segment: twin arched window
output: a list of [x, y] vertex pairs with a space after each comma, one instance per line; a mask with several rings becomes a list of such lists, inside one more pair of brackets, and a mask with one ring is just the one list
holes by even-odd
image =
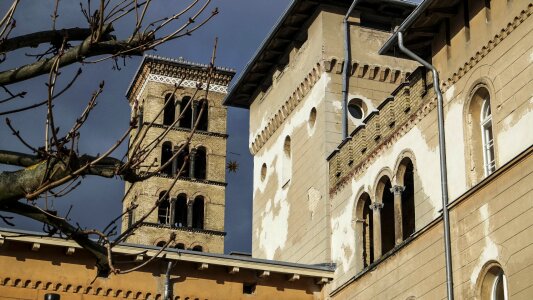
[[361, 264], [361, 268], [366, 268], [385, 253], [387, 253], [404, 240], [411, 236], [415, 231], [415, 216], [414, 193], [415, 189], [414, 168], [412, 161], [407, 157], [401, 160], [396, 176], [398, 185], [392, 186], [391, 179], [385, 175], [380, 178], [376, 187], [376, 200], [372, 201], [371, 196], [365, 192], [357, 199], [356, 214], [356, 236], [359, 246], [357, 251]]
[[[207, 152], [206, 147], [200, 146], [189, 151], [189, 147], [183, 147], [177, 155], [174, 151], [181, 149], [178, 145], [178, 149], [173, 150], [171, 142], [167, 141], [162, 144], [161, 157], [161, 166], [164, 166], [161, 172], [167, 176], [174, 176], [179, 173], [179, 177], [187, 177], [199, 179], [207, 179]], [[174, 157], [173, 161], [170, 160]]]
[[202, 99], [198, 101], [192, 100], [191, 102], [191, 97], [185, 95], [179, 102], [179, 113], [176, 112], [177, 104], [174, 96], [170, 94], [166, 94], [164, 102], [163, 119], [163, 125], [172, 126], [176, 121], [176, 114], [179, 119], [178, 123], [178, 127], [191, 129], [197, 121], [198, 123], [197, 130], [204, 131], [208, 131], [208, 121], [209, 107], [207, 99]]
[[170, 198], [165, 190], [158, 195], [160, 200], [158, 208], [158, 224], [169, 225], [175, 227], [189, 227], [199, 229], [204, 229], [205, 205], [205, 201], [203, 196], [196, 196], [193, 201], [188, 201], [187, 195], [183, 193], [179, 194], [176, 198]]

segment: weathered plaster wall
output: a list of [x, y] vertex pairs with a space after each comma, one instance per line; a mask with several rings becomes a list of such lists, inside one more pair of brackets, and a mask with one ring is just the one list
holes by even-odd
[[[350, 20], [351, 24], [350, 29], [352, 72], [349, 77], [349, 95], [348, 100], [359, 98], [363, 100], [367, 107], [365, 117], [378, 107], [390, 94], [405, 77], [407, 73], [411, 72], [419, 65], [413, 61], [391, 57], [379, 56], [378, 51], [390, 35], [390, 33], [354, 25], [360, 22], [357, 12]], [[328, 101], [327, 110], [327, 133], [326, 148], [329, 155], [343, 139], [341, 135], [342, 105], [342, 69], [344, 61], [344, 30], [342, 21], [346, 11], [330, 8], [322, 13], [323, 17], [324, 57], [331, 65], [331, 81], [327, 89], [326, 97]], [[348, 133], [352, 132], [361, 122], [349, 116], [349, 122]]]
[[[253, 253], [254, 257], [311, 263], [317, 263], [326, 261], [327, 232], [326, 227], [326, 188], [327, 179], [316, 174], [327, 174], [327, 169], [322, 142], [324, 138], [324, 92], [330, 76], [324, 72], [321, 77], [304, 99], [265, 145], [254, 157], [254, 204], [253, 227]], [[281, 174], [284, 169], [284, 143], [287, 136], [291, 138], [290, 177], [290, 181], [286, 182], [286, 176]], [[313, 107], [316, 111], [316, 118], [314, 123], [309, 119]], [[263, 163], [267, 166], [264, 180], [262, 176]]]
[[419, 230], [433, 220], [441, 208], [440, 178], [434, 174], [439, 170], [438, 148], [433, 140], [436, 136], [431, 136], [428, 142], [423, 132], [428, 124], [431, 128], [435, 127], [428, 122], [421, 122], [393, 144], [393, 146], [381, 152], [374, 162], [365, 171], [362, 175], [354, 178], [331, 198], [332, 208], [332, 217], [331, 221], [332, 233], [331, 249], [333, 261], [338, 264], [336, 281], [342, 283], [348, 276], [352, 276], [362, 269], [361, 259], [356, 254], [357, 248], [362, 246], [356, 244], [355, 224], [356, 220], [356, 202], [363, 191], [367, 192], [371, 197], [372, 202], [382, 202], [376, 196], [376, 185], [385, 170], [394, 177], [390, 178], [392, 185], [396, 184], [396, 174], [398, 170], [398, 163], [405, 152], [412, 153], [413, 157], [414, 171], [417, 176], [415, 183], [415, 205], [416, 229]]
[[[492, 19], [490, 24], [472, 21], [470, 30], [474, 32], [486, 30], [484, 26], [500, 34], [496, 45], [492, 44], [473, 64], [467, 50], [486, 47], [474, 34], [466, 50], [461, 48], [462, 44], [452, 44], [453, 59], [445, 59], [439, 52], [433, 59], [434, 63], [444, 70], [440, 73], [444, 75], [457, 60], [467, 61], [469, 67], [449, 80], [444, 79], [445, 126], [447, 146], [449, 198], [452, 204], [480, 181], [471, 181], [469, 174], [483, 168], [470, 163], [470, 152], [481, 151], [481, 144], [475, 144], [467, 135], [469, 102], [480, 83], [489, 90], [491, 104], [496, 157], [496, 169], [500, 168], [524, 151], [531, 151], [533, 140], [530, 128], [533, 128], [532, 72], [533, 20], [530, 16], [533, 10], [533, 5], [526, 1], [492, 1], [495, 7], [507, 9], [505, 14], [497, 13], [499, 17]], [[441, 207], [436, 112], [434, 108], [430, 113], [417, 120], [417, 124], [393, 141], [392, 145], [387, 143], [371, 157], [371, 162], [348, 183], [335, 193], [332, 199], [332, 250], [333, 260], [338, 263], [337, 277], [332, 286], [335, 288], [362, 270], [362, 264], [357, 256], [358, 250], [355, 229], [355, 202], [363, 190], [373, 195], [378, 173], [383, 170], [390, 170], [393, 175], [402, 149], [412, 151], [415, 159], [415, 172], [420, 179], [421, 189], [420, 194], [415, 194], [415, 203], [425, 199], [431, 214], [424, 216], [425, 211], [417, 204], [415, 213], [417, 230], [421, 229], [438, 216]], [[476, 212], [465, 212], [468, 217], [459, 217], [463, 212], [455, 212], [459, 220], [452, 227], [452, 234], [458, 235], [454, 250], [460, 261], [468, 260], [469, 268], [459, 272], [462, 297], [471, 297], [480, 270], [488, 260], [508, 260], [501, 257], [504, 246], [492, 237], [496, 226], [489, 219], [500, 212], [500, 201], [507, 197], [508, 205], [531, 205], [530, 188], [523, 183], [531, 172], [531, 159], [524, 161], [514, 174], [502, 174], [502, 180], [509, 190], [495, 182], [472, 203], [478, 207]], [[430, 241], [419, 237], [419, 246], [407, 245], [392, 257], [379, 264], [376, 271], [367, 271], [358, 281], [356, 290], [351, 290], [351, 296], [361, 293], [363, 299], [409, 297], [407, 291], [397, 294], [373, 286], [386, 286], [393, 283], [376, 283], [378, 277], [387, 282], [386, 276], [417, 276], [401, 264], [406, 258], [426, 259], [426, 249], [437, 247], [434, 239]], [[434, 299], [435, 295], [426, 293], [444, 293], [443, 286], [436, 288], [437, 282], [431, 276], [444, 276], [443, 270], [431, 275], [426, 273], [420, 277], [420, 283], [412, 289], [429, 289], [422, 293], [412, 293], [418, 297]], [[501, 221], [498, 226], [507, 226], [507, 235], [518, 234], [531, 224], [524, 220], [527, 225], [507, 224]], [[475, 238], [471, 240], [469, 231], [460, 226], [469, 219], [478, 220]], [[467, 254], [463, 252], [470, 242], [474, 244]], [[411, 91], [411, 97], [421, 97], [416, 93]], [[434, 271], [436, 265], [428, 260]], [[521, 288], [512, 293], [522, 293]], [[511, 211], [503, 214], [519, 214]], [[457, 266], [466, 264], [454, 262]], [[395, 261], [394, 266], [388, 260]], [[435, 285], [429, 285], [431, 279]], [[530, 295], [531, 291], [521, 295]], [[494, 210], [491, 205], [498, 205]], [[507, 6], [499, 7], [506, 2]], [[519, 208], [520, 213], [526, 210]]]
[[[479, 299], [480, 274], [487, 263], [494, 262], [500, 263], [507, 277], [509, 292], [509, 299], [530, 299], [533, 295], [533, 247], [529, 232], [533, 225], [533, 190], [530, 183], [533, 178], [533, 155], [528, 155], [515, 165], [495, 176], [478, 190], [462, 199], [450, 209], [454, 285], [455, 295], [457, 299]], [[438, 223], [434, 224], [417, 234], [416, 238], [355, 280], [342, 290], [335, 293], [332, 299], [408, 299], [413, 296], [417, 299], [445, 299], [446, 295], [444, 256], [442, 233], [442, 222], [439, 218]], [[334, 283], [330, 287], [332, 291], [338, 286]]]

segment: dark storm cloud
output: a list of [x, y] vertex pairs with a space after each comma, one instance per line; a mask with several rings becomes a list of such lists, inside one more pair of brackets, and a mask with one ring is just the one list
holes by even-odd
[[[240, 72], [256, 50], [284, 9], [289, 1], [275, 0], [268, 1], [256, 0], [219, 0], [212, 3], [211, 8], [218, 6], [221, 13], [202, 29], [191, 36], [171, 42], [159, 48], [154, 54], [171, 57], [183, 57], [191, 61], [208, 63], [214, 38], [219, 37], [217, 65], [233, 68]], [[105, 81], [105, 89], [90, 119], [81, 131], [80, 152], [95, 155], [103, 152], [114, 143], [127, 127], [130, 109], [124, 94], [141, 58], [126, 59], [126, 66], [120, 65], [121, 71], [114, 70], [111, 62], [84, 65], [81, 77], [71, 89], [55, 103], [56, 121], [62, 132], [69, 130], [75, 120], [83, 110], [90, 96], [98, 87], [99, 81]], [[228, 108], [228, 159], [239, 162], [239, 172], [227, 174], [226, 219], [226, 251], [250, 251], [252, 190], [252, 173], [253, 163], [248, 148], [248, 110]], [[79, 188], [67, 196], [54, 200], [54, 207], [64, 214], [72, 207], [70, 218], [84, 227], [102, 228], [113, 218], [120, 214], [122, 205], [121, 201], [124, 190], [124, 183], [117, 179], [86, 177]], [[53, 9], [53, 1], [22, 1], [16, 13], [17, 25], [11, 36], [15, 36], [51, 28], [50, 16]], [[9, 116], [17, 128], [31, 144], [42, 146], [44, 139], [45, 108], [41, 108]], [[14, 91], [28, 91], [27, 97], [0, 107], [2, 111], [45, 100], [47, 75], [9, 86]], [[77, 1], [61, 1], [57, 28], [86, 27]], [[2, 119], [0, 125], [0, 149], [28, 152], [11, 134]], [[36, 54], [46, 48], [26, 49], [20, 53], [11, 54], [6, 62], [0, 64], [0, 69], [5, 70], [29, 62], [24, 53]], [[171, 3], [176, 3], [176, 11], [183, 1], [158, 1], [153, 5], [154, 17], [168, 12]], [[80, 66], [75, 65], [63, 68], [59, 86], [64, 86]], [[40, 230], [43, 225], [18, 217], [16, 223], [20, 229]], [[115, 35], [125, 37], [128, 33], [121, 24], [117, 24]], [[115, 152], [114, 157], [120, 157], [127, 151], [124, 146]], [[1, 1], [0, 11], [5, 11], [10, 1]], [[1, 170], [14, 170], [5, 166], [0, 166]]]

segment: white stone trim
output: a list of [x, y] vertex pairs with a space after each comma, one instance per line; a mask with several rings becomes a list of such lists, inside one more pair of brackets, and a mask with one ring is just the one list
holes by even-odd
[[[169, 84], [174, 85], [181, 82], [180, 87], [195, 88], [199, 84], [201, 84], [201, 88], [204, 89], [207, 87], [207, 83], [204, 82], [200, 83], [199, 81], [189, 80], [180, 78], [172, 77], [161, 75], [153, 74], [149, 74], [147, 78], [144, 82], [139, 92], [137, 94], [135, 99], [140, 100], [139, 98], [142, 94], [148, 82], [152, 82]], [[226, 86], [214, 84], [209, 84], [209, 91], [214, 92], [225, 94], [228, 92], [228, 87]]]

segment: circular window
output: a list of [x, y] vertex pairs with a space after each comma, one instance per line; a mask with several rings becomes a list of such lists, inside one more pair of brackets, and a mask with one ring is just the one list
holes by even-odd
[[316, 117], [317, 113], [316, 108], [313, 107], [310, 112], [309, 119], [309, 124], [311, 128], [315, 126], [314, 125], [316, 121]]
[[263, 181], [266, 177], [267, 170], [267, 166], [266, 163], [263, 163], [261, 170], [261, 180]]
[[356, 119], [361, 120], [365, 117], [366, 107], [365, 103], [360, 99], [357, 98], [351, 99], [348, 104], [348, 110], [351, 116]]

